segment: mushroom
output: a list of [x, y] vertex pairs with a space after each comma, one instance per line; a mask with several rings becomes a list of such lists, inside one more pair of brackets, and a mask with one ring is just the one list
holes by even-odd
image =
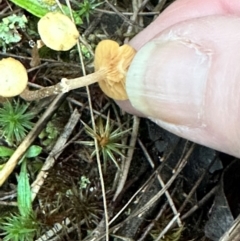
[[95, 72], [91, 74], [81, 77], [73, 79], [69, 79], [63, 78], [60, 83], [49, 87], [45, 87], [39, 90], [34, 91], [30, 91], [26, 89], [22, 94], [21, 92], [21, 97], [29, 101], [46, 97], [57, 94], [62, 93], [98, 82], [100, 87], [107, 96], [116, 100], [124, 100], [128, 99], [128, 97], [125, 88], [125, 80], [127, 71], [134, 56], [136, 51], [129, 45], [126, 44], [120, 47], [117, 42], [110, 40], [102, 40], [98, 45], [95, 52], [95, 59], [94, 63], [95, 67]]
[[10, 97], [20, 95], [24, 100], [30, 101], [62, 93], [98, 82], [99, 82], [100, 87], [107, 96], [116, 100], [126, 100], [128, 97], [125, 88], [125, 80], [127, 71], [135, 54], [135, 50], [131, 46], [127, 45], [120, 46], [115, 41], [109, 40], [104, 40], [99, 43], [96, 49], [94, 65], [95, 65], [95, 72], [85, 76], [73, 79], [69, 79], [63, 78], [59, 84], [32, 91], [27, 88], [27, 72], [23, 65], [18, 61], [12, 58], [3, 59], [0, 63], [0, 71], [2, 75], [1, 82], [0, 95], [4, 97]]
[[79, 35], [79, 33], [74, 23], [65, 15], [59, 12], [49, 12], [39, 20], [38, 25], [38, 31], [42, 41], [46, 46], [54, 50], [59, 51], [66, 51], [72, 48], [77, 43]]
[[125, 87], [126, 73], [136, 52], [130, 45], [124, 44], [123, 46], [119, 46], [117, 42], [110, 40], [104, 40], [99, 43], [96, 49], [95, 54], [95, 61], [94, 59], [95, 71], [106, 70], [106, 74], [104, 78], [98, 80], [99, 85], [103, 92], [108, 96], [116, 100], [124, 100], [128, 99]]
[[0, 61], [0, 71], [1, 75], [0, 82], [0, 96], [5, 97], [11, 97], [16, 96], [20, 94], [24, 91], [27, 86], [28, 80], [27, 72], [25, 68], [21, 63], [21, 62], [13, 58], [9, 57], [10, 58], [5, 58]]

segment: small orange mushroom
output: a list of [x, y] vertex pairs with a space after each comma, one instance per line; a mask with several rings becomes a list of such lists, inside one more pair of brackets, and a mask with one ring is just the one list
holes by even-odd
[[95, 67], [95, 71], [98, 71], [104, 69], [106, 70], [106, 74], [105, 78], [98, 81], [100, 87], [106, 95], [116, 100], [124, 100], [128, 99], [125, 87], [126, 74], [132, 60], [136, 52], [130, 45], [124, 44], [123, 46], [119, 46], [117, 42], [110, 40], [105, 40], [100, 42], [97, 47], [95, 53], [95, 58], [94, 63]]
[[0, 71], [1, 75], [0, 82], [0, 96], [5, 97], [11, 97], [16, 96], [22, 93], [27, 86], [28, 81], [28, 77], [27, 72], [25, 68], [20, 61], [17, 60], [13, 58], [9, 57], [10, 58], [5, 58], [0, 61]]
[[[0, 61], [0, 66], [2, 75], [7, 77], [2, 77], [2, 81], [0, 91], [0, 96], [9, 97], [19, 95], [24, 99], [28, 101], [45, 98], [46, 97], [62, 93], [98, 82], [100, 87], [107, 96], [116, 100], [126, 100], [128, 97], [125, 88], [125, 80], [128, 69], [135, 54], [135, 50], [131, 46], [127, 45], [120, 46], [115, 42], [111, 40], [105, 40], [100, 42], [96, 49], [94, 65], [95, 65], [95, 72], [91, 74], [82, 77], [71, 79], [63, 78], [60, 83], [34, 91], [28, 90], [27, 85], [27, 74], [26, 70], [19, 61], [9, 58], [7, 59], [9, 64], [4, 63], [5, 60]], [[13, 77], [10, 77], [12, 73], [17, 74]], [[10, 94], [9, 90], [13, 91]], [[11, 66], [15, 64], [16, 67]], [[18, 92], [15, 91], [17, 87]]]
[[75, 25], [71, 20], [70, 18], [63, 14], [58, 12], [49, 12], [39, 20], [38, 25], [38, 31], [42, 41], [46, 46], [54, 50], [59, 51], [66, 51], [71, 49], [77, 42], [78, 41], [79, 33]]
[[110, 40], [102, 40], [98, 45], [95, 52], [95, 58], [94, 62], [95, 68], [95, 72], [91, 74], [82, 77], [71, 79], [63, 78], [60, 83], [34, 91], [29, 91], [26, 89], [21, 95], [22, 98], [29, 101], [37, 99], [40, 99], [45, 97], [62, 93], [98, 82], [100, 87], [107, 96], [116, 100], [124, 100], [128, 99], [128, 97], [125, 88], [125, 84], [126, 74], [133, 58], [136, 52], [130, 45], [119, 46], [117, 42]]

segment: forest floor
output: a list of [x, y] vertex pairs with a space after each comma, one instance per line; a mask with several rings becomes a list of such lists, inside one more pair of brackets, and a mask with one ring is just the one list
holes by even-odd
[[[1, 240], [69, 240], [95, 240], [198, 241], [218, 240], [230, 226], [239, 213], [239, 162], [234, 158], [180, 138], [162, 129], [149, 120], [130, 115], [122, 111], [114, 101], [104, 95], [96, 83], [86, 88], [79, 88], [68, 93], [29, 102], [17, 97], [6, 99], [0, 104], [0, 154], [1, 162], [0, 181], [5, 178], [0, 190], [0, 211], [2, 219], [0, 225]], [[142, 0], [70, 1], [73, 11], [77, 12], [82, 22], [76, 25], [81, 35], [79, 45], [66, 52], [49, 50], [46, 46], [38, 50], [34, 47], [40, 38], [37, 29], [38, 18], [32, 13], [8, 0], [1, 0], [0, 5], [0, 59], [11, 57], [20, 61], [28, 71], [29, 89], [34, 90], [57, 83], [63, 78], [74, 78], [94, 72], [93, 64], [95, 47], [101, 40], [108, 39], [116, 41], [121, 45], [130, 39], [153, 21], [172, 1]], [[8, 175], [5, 169], [11, 157], [15, 165]], [[10, 124], [18, 120], [17, 129], [13, 130]], [[11, 16], [19, 16], [18, 20], [13, 20], [3, 21]], [[20, 22], [23, 15], [27, 20], [22, 28]], [[7, 26], [6, 37], [2, 34]], [[51, 1], [43, 1], [43, 5]], [[20, 119], [13, 120], [13, 116]], [[30, 195], [32, 202], [28, 202]]]

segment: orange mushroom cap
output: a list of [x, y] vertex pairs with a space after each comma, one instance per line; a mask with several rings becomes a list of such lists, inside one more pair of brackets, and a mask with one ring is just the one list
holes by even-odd
[[95, 52], [95, 58], [94, 62], [95, 70], [96, 71], [104, 69], [106, 70], [106, 78], [98, 82], [100, 87], [105, 94], [111, 98], [118, 100], [124, 100], [128, 99], [125, 87], [126, 75], [131, 62], [136, 52], [130, 45], [125, 44], [121, 47], [117, 42], [110, 40], [102, 40], [97, 46]]
[[9, 57], [10, 58], [5, 58], [0, 61], [0, 71], [1, 75], [0, 80], [0, 96], [5, 97], [11, 97], [16, 96], [20, 94], [24, 91], [27, 86], [28, 81], [28, 77], [27, 72], [25, 68], [20, 61], [17, 60], [13, 58]]
[[44, 44], [50, 48], [57, 51], [66, 51], [72, 48], [77, 43], [79, 35], [79, 33], [75, 25], [72, 21], [70, 21], [72, 20], [63, 14], [58, 12], [49, 12], [39, 20], [38, 25], [38, 31], [41, 38]]

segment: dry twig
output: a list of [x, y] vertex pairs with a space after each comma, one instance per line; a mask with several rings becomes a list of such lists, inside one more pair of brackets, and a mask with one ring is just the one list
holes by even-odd
[[52, 150], [47, 158], [38, 175], [35, 181], [31, 184], [32, 190], [32, 200], [34, 200], [48, 174], [49, 169], [54, 165], [56, 159], [60, 156], [63, 151], [63, 146], [64, 146], [76, 125], [79, 121], [80, 115], [76, 109], [72, 114], [62, 133], [55, 144]]

